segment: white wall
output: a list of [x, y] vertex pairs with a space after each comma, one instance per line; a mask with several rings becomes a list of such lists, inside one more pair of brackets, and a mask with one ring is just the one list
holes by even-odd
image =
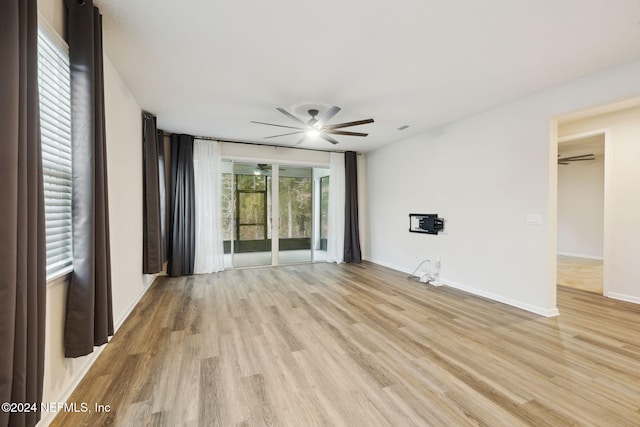
[[558, 165], [558, 254], [597, 259], [603, 259], [604, 231], [604, 159], [603, 155], [598, 155], [594, 161], [575, 162], [565, 165]]
[[638, 164], [640, 157], [640, 106], [629, 109], [561, 124], [558, 135], [569, 135], [607, 128], [607, 157], [605, 161], [608, 169], [607, 176], [605, 203], [606, 214], [605, 223], [605, 295], [633, 302], [640, 303], [640, 264], [637, 259], [640, 252], [640, 196], [640, 168]]
[[[555, 115], [636, 96], [640, 93], [640, 60], [558, 86], [492, 109], [425, 134], [402, 141], [368, 154], [368, 192], [369, 234], [365, 254], [369, 260], [410, 273], [423, 258], [441, 256], [441, 280], [446, 284], [545, 315], [556, 315], [555, 279], [556, 229], [556, 160], [557, 150]], [[408, 232], [408, 213], [436, 213], [446, 219], [444, 234], [433, 236]], [[541, 219], [541, 225], [526, 224], [529, 214]]]
[[325, 166], [329, 165], [329, 152], [304, 150], [281, 147], [274, 147], [244, 144], [226, 143], [221, 143], [221, 155], [225, 158], [247, 161], [263, 162], [267, 163], [294, 164], [320, 166]]
[[142, 110], [121, 78], [106, 54], [104, 66], [105, 82], [105, 104], [110, 215], [112, 279], [113, 283], [113, 308], [115, 322], [122, 322], [146, 288], [156, 276], [142, 274], [143, 232], [143, 181], [142, 122]]
[[[105, 104], [111, 244], [113, 311], [116, 328], [121, 324], [148, 286], [153, 277], [142, 275], [142, 159], [141, 136], [141, 109], [120, 77], [109, 59], [105, 57], [104, 69], [105, 79]], [[43, 402], [63, 402], [94, 361], [99, 351], [85, 357], [70, 359], [64, 358], [63, 345], [64, 316], [67, 286], [63, 278], [48, 283], [47, 296], [45, 370]], [[39, 4], [41, 16], [60, 34], [64, 33], [64, 7], [62, 1], [40, 0]], [[48, 425], [56, 413], [45, 413], [39, 426]]]
[[65, 9], [63, 0], [38, 0], [38, 14], [43, 17], [56, 33], [62, 37], [64, 37], [65, 31]]

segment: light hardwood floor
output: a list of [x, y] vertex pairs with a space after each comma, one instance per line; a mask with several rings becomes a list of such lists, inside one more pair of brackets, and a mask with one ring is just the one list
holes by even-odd
[[567, 425], [640, 426], [640, 306], [566, 288], [558, 289], [559, 317], [546, 318], [445, 287], [428, 287], [399, 273], [373, 264], [341, 265], [320, 264], [228, 271], [219, 274], [172, 279], [160, 278], [150, 289], [72, 395], [69, 402], [111, 405], [111, 413], [61, 413], [54, 421], [54, 426], [99, 425], [144, 426], [336, 425], [353, 426], [391, 425], [478, 426], [562, 426]]
[[591, 259], [558, 255], [557, 260], [557, 284], [560, 285], [595, 293], [603, 295], [603, 261]]

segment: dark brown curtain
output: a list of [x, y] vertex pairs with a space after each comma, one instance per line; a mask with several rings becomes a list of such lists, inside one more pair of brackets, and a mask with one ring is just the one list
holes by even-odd
[[158, 134], [156, 122], [156, 117], [146, 111], [143, 115], [143, 167], [144, 171], [143, 246], [143, 273], [148, 274], [158, 273], [162, 270], [163, 258], [162, 222], [161, 209], [160, 176], [159, 169]]
[[345, 153], [345, 226], [344, 249], [344, 262], [351, 263], [361, 263], [361, 251], [359, 237], [358, 206], [357, 154], [351, 150]]
[[171, 134], [170, 138], [171, 152], [170, 193], [169, 244], [168, 275], [173, 276], [193, 275], [195, 258], [195, 192], [193, 162], [193, 136], [181, 134]]
[[112, 309], [107, 184], [102, 53], [101, 17], [91, 0], [67, 0], [68, 18], [68, 36], [71, 72], [72, 149], [73, 153], [73, 221], [74, 269], [68, 291], [64, 340], [66, 357], [77, 357], [92, 353], [93, 347], [104, 344], [113, 333], [113, 320]]
[[40, 418], [44, 364], [46, 273], [46, 262], [43, 185], [39, 127], [39, 113], [37, 67], [37, 0], [5, 0], [0, 3], [0, 126], [2, 133], [0, 149], [0, 272], [0, 402], [28, 403], [35, 405], [36, 412], [16, 412], [0, 411], [0, 426], [34, 426]]

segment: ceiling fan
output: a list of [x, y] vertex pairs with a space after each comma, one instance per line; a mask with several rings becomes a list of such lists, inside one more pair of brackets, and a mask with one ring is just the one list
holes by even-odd
[[308, 112], [310, 119], [305, 122], [282, 108], [277, 108], [277, 110], [294, 121], [298, 126], [291, 126], [269, 123], [254, 121], [250, 121], [253, 123], [291, 129], [295, 129], [295, 131], [283, 134], [265, 137], [266, 139], [299, 134], [303, 135], [296, 143], [296, 145], [301, 143], [308, 137], [313, 137], [318, 136], [333, 144], [340, 143], [330, 135], [340, 135], [366, 137], [367, 133], [345, 131], [340, 129], [348, 127], [366, 124], [375, 122], [373, 119], [367, 119], [336, 124], [327, 124], [342, 108], [333, 105], [321, 118], [318, 119], [319, 110], [315, 109], [309, 109]]
[[595, 160], [595, 155], [593, 154], [586, 154], [566, 157], [562, 157], [559, 153], [557, 161], [559, 165], [567, 165], [571, 163], [571, 162]]

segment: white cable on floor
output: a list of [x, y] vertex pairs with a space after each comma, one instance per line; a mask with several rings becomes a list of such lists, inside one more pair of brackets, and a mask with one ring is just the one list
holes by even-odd
[[[425, 262], [429, 262], [429, 272], [431, 271], [431, 259], [426, 259], [422, 261], [416, 268], [408, 277], [408, 278], [412, 278], [418, 270]], [[425, 283], [429, 283], [432, 279], [431, 275], [429, 274], [428, 275], [428, 280], [425, 281]], [[422, 276], [419, 277], [417, 276], [414, 277], [418, 277], [421, 282], [422, 282]]]

